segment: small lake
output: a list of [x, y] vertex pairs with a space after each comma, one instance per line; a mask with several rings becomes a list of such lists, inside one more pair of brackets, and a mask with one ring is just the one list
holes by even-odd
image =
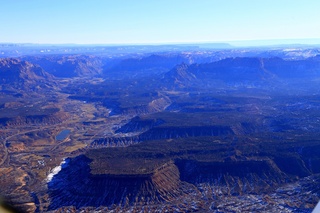
[[66, 139], [66, 138], [70, 133], [71, 131], [67, 129], [64, 129], [66, 130], [62, 130], [56, 137], [56, 140], [61, 141], [65, 139]]

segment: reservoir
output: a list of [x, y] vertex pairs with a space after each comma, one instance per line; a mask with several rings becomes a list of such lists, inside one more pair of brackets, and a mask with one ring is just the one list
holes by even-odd
[[56, 140], [61, 141], [65, 139], [67, 139], [65, 138], [69, 135], [70, 131], [71, 130], [66, 129], [64, 130], [63, 130], [56, 136]]

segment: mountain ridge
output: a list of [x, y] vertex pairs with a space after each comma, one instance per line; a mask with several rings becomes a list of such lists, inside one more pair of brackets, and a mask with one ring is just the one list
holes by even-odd
[[19, 59], [11, 58], [0, 59], [0, 83], [2, 84], [2, 88], [23, 89], [30, 89], [35, 90], [33, 89], [47, 88], [51, 87], [54, 83], [53, 84], [54, 79], [53, 76], [46, 72], [43, 68], [38, 65], [25, 61]]

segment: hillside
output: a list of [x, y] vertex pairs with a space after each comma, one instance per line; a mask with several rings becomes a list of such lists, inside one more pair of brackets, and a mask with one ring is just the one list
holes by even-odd
[[23, 59], [27, 60], [40, 66], [49, 73], [57, 77], [69, 78], [76, 77], [92, 77], [101, 75], [104, 64], [105, 63], [103, 58], [97, 56], [85, 55], [50, 55], [48, 56], [33, 56], [23, 57]]
[[18, 59], [10, 58], [6, 58], [4, 59], [0, 59], [0, 81], [2, 88], [2, 90], [7, 89], [30, 89], [32, 90], [51, 87], [49, 86], [53, 84], [53, 76], [49, 74], [41, 67], [39, 65], [33, 64], [27, 61], [22, 61]]
[[301, 60], [286, 60], [279, 58], [268, 58], [244, 57], [238, 58], [228, 58], [218, 61], [210, 63], [196, 64], [188, 65], [184, 64], [177, 66], [167, 73], [163, 75], [162, 79], [166, 84], [173, 83], [177, 86], [183, 87], [195, 85], [202, 86], [213, 86], [218, 85], [221, 83], [232, 85], [241, 84], [247, 85], [262, 84], [266, 85], [275, 84], [275, 85], [279, 84], [283, 81], [309, 80], [309, 81], [320, 77], [320, 63], [318, 57], [314, 57]]

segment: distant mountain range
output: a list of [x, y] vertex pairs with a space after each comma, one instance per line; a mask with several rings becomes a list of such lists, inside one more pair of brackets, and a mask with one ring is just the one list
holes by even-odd
[[234, 47], [227, 43], [217, 43], [213, 42], [211, 43], [204, 43], [196, 44], [198, 43], [174, 44], [122, 44], [124, 45], [100, 44], [83, 45], [75, 44], [38, 44], [0, 43], [0, 57], [17, 57], [29, 55], [40, 56], [38, 55], [67, 54], [91, 54], [107, 56], [114, 55], [122, 56], [126, 54], [139, 54], [155, 52], [182, 51], [193, 51], [210, 49], [213, 50], [230, 49]]
[[24, 88], [48, 87], [53, 80], [53, 76], [66, 78], [79, 77], [99, 77], [115, 79], [136, 78], [156, 78], [152, 81], [159, 82], [160, 85], [167, 87], [175, 86], [180, 87], [184, 87], [193, 85], [203, 86], [208, 85], [213, 86], [219, 82], [230, 84], [240, 83], [247, 84], [258, 82], [262, 83], [275, 82], [281, 80], [297, 79], [304, 80], [312, 80], [320, 77], [320, 55], [304, 59], [294, 60], [287, 60], [277, 57], [268, 58], [252, 57], [238, 57], [228, 58], [208, 63], [192, 63], [194, 60], [182, 55], [169, 55], [165, 56], [155, 55], [151, 55], [144, 57], [140, 57], [120, 59], [110, 59], [105, 57], [78, 55], [54, 55], [43, 57], [30, 56], [19, 59], [11, 58], [0, 59], [1, 84], [9, 87]]
[[104, 63], [103, 59], [99, 57], [94, 56], [78, 55], [51, 55], [49, 56], [35, 56], [23, 57], [23, 59], [39, 65], [49, 73], [57, 77], [62, 77], [66, 78], [84, 76], [96, 76], [101, 74]]
[[216, 62], [200, 64], [190, 64], [192, 65], [182, 64], [177, 66], [169, 72], [163, 75], [163, 80], [167, 83], [171, 82], [180, 85], [187, 85], [191, 82], [208, 83], [211, 81], [221, 81], [227, 83], [239, 83], [262, 82], [267, 82], [277, 80], [281, 80], [298, 79], [302, 80], [318, 78], [320, 77], [320, 55], [303, 60], [284, 60], [280, 58], [256, 58], [258, 57], [230, 58], [224, 59]]

